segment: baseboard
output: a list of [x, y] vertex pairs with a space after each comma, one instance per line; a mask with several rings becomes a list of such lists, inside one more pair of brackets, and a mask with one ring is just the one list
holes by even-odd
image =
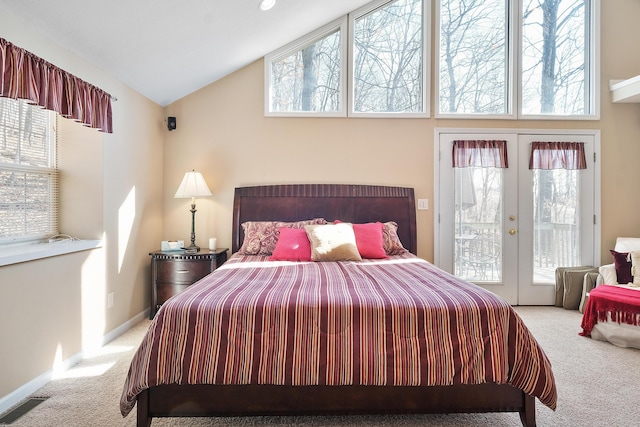
[[149, 318], [150, 312], [150, 308], [149, 308], [135, 316], [126, 322], [122, 324], [103, 336], [102, 343], [102, 347], [115, 339], [136, 325], [141, 321]]
[[[29, 397], [45, 385], [52, 379], [54, 374], [53, 370], [50, 370], [32, 380], [0, 399], [0, 414], [3, 414]], [[149, 317], [150, 311], [148, 307], [146, 310], [104, 335], [101, 341], [103, 346], [110, 342], [130, 329], [144, 319]], [[78, 352], [62, 362], [62, 371], [69, 369], [81, 361], [84, 357], [84, 352]]]

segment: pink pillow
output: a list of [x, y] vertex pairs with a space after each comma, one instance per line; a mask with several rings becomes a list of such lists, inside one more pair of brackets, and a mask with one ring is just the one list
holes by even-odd
[[283, 227], [279, 231], [279, 236], [272, 254], [268, 259], [273, 261], [277, 260], [286, 261], [311, 261], [311, 246], [305, 229], [298, 229]]
[[[362, 258], [369, 259], [375, 259], [388, 258], [384, 246], [383, 231], [384, 225], [380, 222], [374, 222], [376, 223], [353, 224], [353, 228], [356, 240], [356, 246]], [[335, 223], [340, 223], [340, 221], [336, 219]]]
[[362, 258], [373, 259], [379, 259], [387, 257], [383, 244], [383, 225], [380, 221], [375, 223], [357, 224], [353, 224], [354, 233], [356, 238], [356, 243], [359, 252]]

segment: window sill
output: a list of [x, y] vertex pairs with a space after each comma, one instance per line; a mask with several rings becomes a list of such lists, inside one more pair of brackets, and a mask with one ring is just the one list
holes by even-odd
[[15, 245], [0, 247], [0, 267], [3, 266], [41, 259], [61, 255], [102, 247], [102, 240], [74, 240], [72, 241], [65, 241], [48, 243], [38, 243]]

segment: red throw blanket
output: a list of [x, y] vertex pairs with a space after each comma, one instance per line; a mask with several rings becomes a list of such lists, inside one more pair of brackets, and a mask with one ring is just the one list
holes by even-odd
[[581, 326], [584, 330], [579, 335], [590, 337], [593, 328], [597, 322], [607, 321], [609, 314], [612, 321], [619, 323], [626, 323], [632, 325], [639, 325], [640, 309], [640, 291], [616, 286], [601, 285], [590, 292], [584, 312]]

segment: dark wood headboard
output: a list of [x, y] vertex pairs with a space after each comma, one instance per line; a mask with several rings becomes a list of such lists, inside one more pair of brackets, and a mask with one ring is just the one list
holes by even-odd
[[324, 218], [328, 221], [338, 220], [355, 223], [395, 221], [398, 225], [398, 236], [405, 247], [413, 254], [417, 254], [416, 224], [416, 208], [413, 188], [365, 185], [327, 184], [293, 184], [289, 185], [276, 185], [241, 187], [235, 189], [233, 216], [232, 249], [234, 253], [240, 248], [244, 238], [241, 224], [247, 221], [294, 221], [315, 218]]

